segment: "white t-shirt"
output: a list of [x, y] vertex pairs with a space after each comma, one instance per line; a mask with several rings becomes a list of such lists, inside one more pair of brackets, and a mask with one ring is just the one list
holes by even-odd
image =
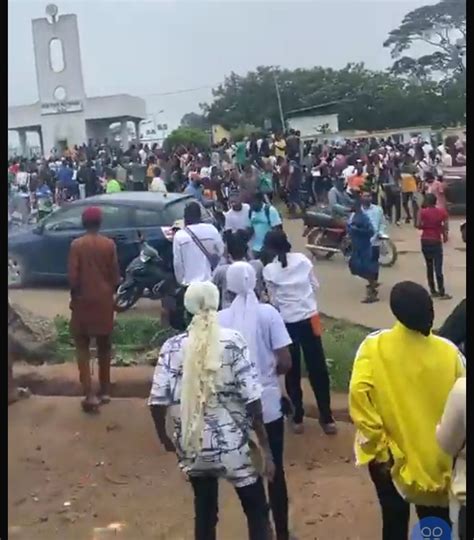
[[[269, 423], [278, 419], [282, 416], [281, 409], [281, 392], [278, 377], [276, 370], [277, 362], [274, 351], [287, 346], [292, 342], [281, 316], [275, 308], [268, 304], [258, 304], [258, 329], [256, 343], [258, 353], [256, 358], [249, 359], [256, 365], [259, 376], [259, 381], [263, 389], [261, 397], [264, 423]], [[218, 313], [219, 324], [225, 328], [229, 328], [229, 309], [224, 309]]]
[[138, 153], [142, 164], [145, 164], [146, 159], [147, 155], [146, 151], [142, 148], [143, 149], [140, 149]]
[[247, 230], [250, 226], [250, 221], [249, 217], [250, 207], [247, 203], [242, 203], [242, 209], [238, 211], [231, 209], [225, 213], [225, 223], [224, 230], [230, 230], [234, 233], [238, 230]]
[[[212, 277], [212, 272], [209, 260], [201, 250], [185, 229], [177, 231], [173, 239], [173, 262], [176, 280], [183, 285], [188, 285], [193, 282], [211, 281]], [[189, 228], [196, 236], [207, 250], [209, 254], [216, 254], [222, 257], [224, 250], [224, 245], [221, 237], [217, 229], [212, 224], [204, 223], [189, 225]]]
[[159, 177], [154, 177], [151, 183], [150, 184], [149, 191], [154, 192], [156, 192], [167, 193], [167, 189], [164, 180]]
[[287, 258], [288, 266], [283, 268], [280, 262], [276, 259], [264, 268], [263, 275], [272, 304], [278, 309], [283, 319], [287, 324], [308, 319], [318, 313], [318, 309], [315, 294], [319, 286], [311, 261], [304, 255], [300, 253], [288, 253]]

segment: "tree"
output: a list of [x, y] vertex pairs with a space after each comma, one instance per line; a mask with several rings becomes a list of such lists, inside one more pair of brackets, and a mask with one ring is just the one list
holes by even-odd
[[[424, 80], [440, 73], [449, 78], [465, 71], [464, 62], [466, 51], [466, 0], [442, 0], [436, 4], [420, 7], [408, 13], [404, 18], [400, 26], [391, 31], [388, 38], [384, 43], [384, 47], [391, 47], [391, 56], [396, 60], [391, 68], [393, 74], [409, 76]], [[401, 54], [409, 50], [413, 45], [420, 42], [426, 44], [433, 48], [433, 52], [416, 59]]]
[[203, 130], [209, 129], [210, 125], [205, 115], [200, 114], [193, 112], [185, 114], [182, 118], [180, 123], [181, 127], [193, 128]]
[[192, 145], [201, 150], [207, 150], [210, 146], [210, 137], [208, 133], [198, 129], [181, 127], [172, 131], [168, 137], [164, 140], [164, 148], [168, 153], [180, 146], [188, 146]]
[[415, 125], [430, 125], [437, 122], [447, 125], [463, 121], [465, 102], [463, 95], [463, 74], [442, 83], [427, 79], [421, 83], [386, 72], [368, 70], [363, 64], [349, 64], [341, 70], [318, 67], [307, 69], [286, 70], [275, 67], [260, 67], [244, 76], [233, 73], [213, 92], [214, 102], [202, 106], [210, 123], [220, 124], [229, 129], [248, 124], [262, 130], [265, 118], [269, 118], [275, 128], [281, 125], [275, 86], [275, 75], [278, 82], [284, 113], [296, 109], [332, 103], [320, 112], [338, 112], [340, 129], [352, 129], [375, 130]]

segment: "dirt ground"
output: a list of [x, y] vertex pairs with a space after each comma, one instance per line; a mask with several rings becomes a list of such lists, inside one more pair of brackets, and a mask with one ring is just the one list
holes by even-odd
[[[413, 280], [426, 285], [424, 261], [420, 251], [419, 232], [411, 225], [404, 224], [400, 227], [390, 226], [390, 235], [395, 242], [399, 251], [399, 259], [392, 268], [382, 268], [380, 275], [382, 285], [380, 289], [380, 302], [369, 305], [361, 304], [365, 289], [364, 281], [351, 275], [341, 255], [337, 255], [331, 260], [315, 260], [315, 269], [320, 285], [318, 296], [319, 311], [334, 318], [343, 318], [373, 328], [390, 327], [393, 323], [393, 318], [388, 305], [388, 300], [391, 287], [396, 283], [403, 280]], [[466, 259], [465, 246], [462, 242], [459, 229], [460, 220], [453, 219], [451, 225], [450, 241], [444, 246], [444, 271], [447, 290], [453, 297], [450, 301], [435, 301], [435, 326], [440, 326], [461, 299], [466, 296]], [[34, 288], [21, 290], [9, 290], [11, 300], [36, 313], [52, 318], [57, 315], [69, 316], [69, 292], [63, 289], [53, 289]], [[306, 242], [302, 235], [303, 228], [301, 220], [285, 220], [285, 227], [294, 249], [306, 253], [305, 246]], [[148, 300], [141, 300], [134, 309], [120, 316], [131, 316], [135, 314], [147, 314], [155, 317], [159, 316], [159, 303]]]
[[[19, 540], [103, 540], [111, 538], [119, 540], [187, 540], [192, 538], [193, 518], [191, 490], [176, 467], [174, 455], [164, 453], [157, 441], [153, 425], [144, 400], [134, 399], [116, 399], [95, 417], [86, 416], [80, 411], [79, 398], [34, 397], [10, 406], [8, 412], [9, 469], [8, 474], [9, 495], [8, 502], [9, 538]], [[373, 489], [365, 470], [357, 470], [353, 464], [353, 427], [348, 424], [340, 423], [340, 433], [335, 437], [326, 437], [314, 420], [307, 420], [305, 433], [301, 435], [286, 434], [286, 471], [289, 487], [292, 529], [300, 540], [330, 539], [339, 540], [377, 540], [380, 536], [380, 519]], [[219, 540], [245, 540], [246, 534], [243, 513], [231, 488], [222, 481], [220, 503]]]

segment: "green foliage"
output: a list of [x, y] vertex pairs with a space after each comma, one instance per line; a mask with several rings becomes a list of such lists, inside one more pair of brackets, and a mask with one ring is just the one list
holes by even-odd
[[[466, 50], [466, 0], [442, 0], [436, 4], [424, 6], [411, 11], [405, 16], [400, 26], [391, 31], [388, 38], [384, 43], [384, 47], [390, 47], [392, 58], [397, 59], [392, 68], [394, 74], [414, 77], [420, 80], [428, 79], [435, 74], [442, 74], [449, 80], [454, 75], [465, 72], [463, 60]], [[420, 42], [433, 48], [434, 52], [415, 59], [408, 56], [401, 57], [402, 53], [411, 49], [413, 45]]]
[[193, 112], [185, 114], [182, 118], [180, 123], [181, 127], [191, 128], [195, 129], [204, 130], [211, 128], [207, 119], [204, 115]]
[[233, 141], [242, 141], [245, 137], [249, 137], [253, 133], [258, 134], [260, 130], [255, 126], [251, 124], [247, 124], [241, 123], [236, 127], [230, 130], [231, 137]]
[[187, 146], [192, 145], [201, 150], [205, 150], [209, 148], [210, 144], [210, 135], [203, 130], [189, 127], [181, 127], [172, 131], [168, 137], [164, 140], [164, 147], [167, 152], [171, 151], [182, 145]]
[[269, 118], [274, 126], [280, 126], [279, 114], [275, 88], [275, 73], [279, 84], [283, 110], [288, 111], [320, 104], [336, 102], [333, 106], [324, 108], [321, 112], [338, 112], [340, 129], [377, 130], [415, 125], [451, 125], [464, 121], [465, 109], [465, 79], [461, 76], [442, 83], [427, 80], [421, 82], [406, 79], [387, 72], [371, 71], [361, 64], [350, 64], [339, 70], [319, 67], [291, 70], [260, 66], [243, 77], [233, 73], [213, 92], [214, 102], [202, 106], [210, 123], [220, 124], [227, 128], [246, 125], [263, 126], [264, 120]]
[[353, 362], [357, 351], [361, 343], [372, 330], [346, 321], [323, 317], [323, 344], [328, 364], [332, 389], [344, 392], [348, 391]]

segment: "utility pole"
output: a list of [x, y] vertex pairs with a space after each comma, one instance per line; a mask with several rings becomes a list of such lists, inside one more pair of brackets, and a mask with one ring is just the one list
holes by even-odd
[[273, 77], [274, 75], [274, 80], [277, 98], [278, 102], [280, 118], [282, 129], [284, 132], [285, 130], [285, 123], [282, 105], [279, 87], [276, 75], [274, 72]]

